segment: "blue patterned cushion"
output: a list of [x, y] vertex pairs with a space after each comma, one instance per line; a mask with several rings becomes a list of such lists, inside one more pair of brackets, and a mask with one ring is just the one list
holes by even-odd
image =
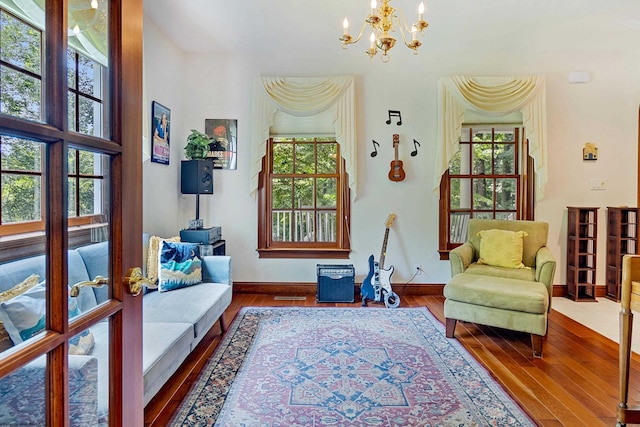
[[[20, 295], [0, 303], [0, 317], [8, 334], [15, 345], [27, 340], [43, 330], [46, 325], [46, 286], [44, 280], [37, 285]], [[78, 316], [81, 312], [76, 298], [68, 297], [68, 316], [71, 318]], [[70, 342], [73, 345], [77, 345], [82, 337], [91, 334], [91, 330], [87, 330], [73, 338]], [[86, 346], [85, 347], [90, 353], [90, 348]]]
[[45, 328], [46, 292], [45, 282], [43, 281], [26, 292], [0, 304], [0, 316], [10, 337], [14, 344], [18, 344], [32, 337]]
[[163, 241], [159, 251], [158, 286], [158, 292], [165, 292], [197, 284], [202, 282], [202, 263], [199, 257], [199, 249], [198, 245], [190, 243], [180, 243]]

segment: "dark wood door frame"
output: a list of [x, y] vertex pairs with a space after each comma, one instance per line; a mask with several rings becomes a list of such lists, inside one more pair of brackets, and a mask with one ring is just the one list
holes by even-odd
[[[114, 426], [129, 425], [143, 425], [144, 413], [142, 365], [142, 298], [132, 296], [123, 281], [130, 267], [142, 267], [142, 129], [142, 36], [143, 9], [142, 0], [120, 0], [110, 2], [110, 47], [109, 51], [111, 123], [112, 140], [120, 145], [120, 152], [112, 154], [110, 167], [112, 174], [110, 190], [112, 204], [111, 211], [110, 255], [111, 259], [110, 272], [113, 299], [122, 303], [121, 310], [111, 317], [110, 333], [111, 345], [109, 360], [110, 364], [110, 388], [109, 392], [110, 406], [109, 423]], [[130, 236], [141, 236], [137, 240]]]
[[[142, 0], [121, 0], [111, 3], [111, 16], [119, 19], [110, 27], [119, 36], [110, 38], [117, 43], [112, 46], [110, 62], [115, 72], [111, 73], [112, 100], [113, 106], [113, 135], [122, 145], [122, 154], [113, 158], [112, 167], [119, 170], [118, 179], [112, 182], [112, 194], [120, 194], [119, 204], [113, 207], [113, 248], [122, 248], [111, 253], [115, 278], [124, 278], [129, 268], [142, 266], [142, 120], [142, 41], [143, 7]], [[110, 360], [119, 365], [115, 372], [122, 371], [122, 376], [116, 376], [111, 380], [112, 393], [120, 394], [122, 405], [116, 404], [110, 418], [112, 425], [143, 425], [144, 413], [142, 366], [142, 297], [134, 297], [127, 292], [121, 281], [113, 280], [114, 291], [124, 304], [121, 314], [113, 319], [112, 330], [123, 332], [121, 338], [114, 343]]]

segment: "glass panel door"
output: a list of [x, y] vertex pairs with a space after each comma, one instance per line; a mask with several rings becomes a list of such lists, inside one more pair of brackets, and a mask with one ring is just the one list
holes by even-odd
[[[142, 375], [141, 299], [133, 297], [123, 285], [123, 272], [142, 263], [141, 188], [141, 136], [142, 0], [22, 0], [18, 9], [14, 1], [0, 0], [0, 190], [0, 321], [0, 425], [92, 426], [141, 425], [143, 420]], [[139, 239], [123, 238], [138, 235]]]
[[68, 151], [68, 207], [69, 223], [76, 222], [81, 225], [69, 228], [68, 245], [68, 281], [70, 288], [68, 301], [70, 337], [68, 355], [69, 411], [70, 426], [108, 426], [109, 416], [110, 362], [110, 324], [113, 320], [103, 314], [113, 300], [112, 283], [110, 279], [110, 213], [108, 208], [111, 204], [109, 188], [110, 175], [109, 156], [70, 147]]

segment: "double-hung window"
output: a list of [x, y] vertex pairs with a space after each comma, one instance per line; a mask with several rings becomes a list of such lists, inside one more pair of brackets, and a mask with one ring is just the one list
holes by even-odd
[[443, 176], [441, 183], [440, 208], [440, 257], [447, 260], [449, 251], [467, 240], [467, 226], [470, 218], [515, 220], [516, 219], [533, 219], [533, 191], [532, 160], [527, 154], [527, 144], [523, 137], [523, 129], [516, 127], [480, 125], [474, 127], [468, 126], [463, 127], [459, 150], [449, 163], [449, 169]]
[[259, 211], [258, 250], [261, 257], [296, 258], [349, 258], [349, 197], [348, 180], [345, 172], [344, 161], [340, 155], [340, 146], [332, 137], [271, 137], [267, 144], [267, 152], [264, 158], [258, 193], [259, 203]]

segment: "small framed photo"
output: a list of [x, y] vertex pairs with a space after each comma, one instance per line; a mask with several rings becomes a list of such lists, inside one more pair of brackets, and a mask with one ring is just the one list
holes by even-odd
[[205, 119], [205, 133], [210, 137], [212, 142], [209, 145], [209, 149], [208, 158], [212, 158], [215, 169], [237, 169], [237, 119]]
[[151, 161], [154, 162], [169, 165], [170, 159], [170, 109], [153, 100], [152, 104], [151, 137]]

